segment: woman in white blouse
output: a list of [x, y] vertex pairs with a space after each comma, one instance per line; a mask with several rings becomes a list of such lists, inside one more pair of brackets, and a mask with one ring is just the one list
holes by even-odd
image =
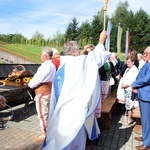
[[134, 80], [135, 82], [136, 76], [137, 78], [138, 72], [139, 72], [137, 67], [134, 65], [135, 59], [136, 59], [134, 55], [130, 54], [129, 53], [126, 59], [126, 62], [128, 67], [125, 72], [123, 76], [121, 87], [122, 88], [124, 89], [125, 99], [125, 105], [127, 113], [127, 120], [126, 125], [128, 125], [132, 123], [133, 121], [131, 114], [132, 109], [130, 104], [132, 100], [133, 101], [134, 100], [132, 94], [132, 89], [130, 85], [131, 85]]

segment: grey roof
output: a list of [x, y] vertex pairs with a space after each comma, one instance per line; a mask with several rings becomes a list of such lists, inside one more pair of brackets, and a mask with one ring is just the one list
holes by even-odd
[[29, 71], [31, 74], [32, 77], [36, 72], [38, 68], [40, 65], [41, 64], [0, 64], [0, 79], [4, 79], [7, 78], [9, 73], [13, 71], [14, 67], [18, 65], [23, 65], [27, 71]]

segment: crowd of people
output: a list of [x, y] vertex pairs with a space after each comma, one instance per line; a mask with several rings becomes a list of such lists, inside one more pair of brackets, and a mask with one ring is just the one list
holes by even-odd
[[[42, 63], [33, 77], [30, 81], [27, 86], [35, 91], [35, 98], [34, 98], [41, 129], [41, 134], [35, 138], [38, 141], [43, 141], [42, 150], [49, 150], [50, 147], [53, 150], [68, 150], [76, 148], [80, 150], [85, 150], [87, 139], [93, 140], [97, 138], [100, 133], [101, 125], [99, 121], [101, 118], [101, 108], [105, 99], [109, 93], [115, 89], [117, 90], [116, 102], [121, 106], [123, 113], [125, 113], [126, 119], [125, 125], [130, 125], [134, 121], [132, 117], [132, 109], [135, 107], [139, 107], [141, 115], [142, 133], [142, 137], [135, 137], [135, 140], [143, 141], [142, 145], [135, 147], [140, 150], [147, 150], [150, 146], [150, 98], [149, 94], [150, 90], [150, 47], [145, 48], [144, 54], [139, 53], [135, 50], [129, 51], [125, 62], [122, 63], [115, 52], [111, 53], [105, 50], [104, 44], [107, 37], [106, 31], [102, 31], [100, 34], [99, 40], [97, 45], [89, 44], [84, 46], [83, 50], [79, 50], [77, 43], [72, 42], [64, 44], [63, 51], [61, 54], [54, 48], [44, 47], [42, 50], [41, 57]], [[0, 108], [4, 108], [6, 104], [6, 99], [2, 96], [0, 96]], [[135, 100], [138, 105], [135, 106]], [[143, 55], [144, 55], [145, 60], [143, 60]]]
[[[139, 146], [136, 146], [136, 149], [141, 150], [148, 150], [150, 147], [150, 126], [149, 124], [150, 120], [150, 115], [149, 111], [150, 107], [150, 97], [148, 93], [149, 93], [150, 89], [150, 77], [149, 73], [150, 69], [150, 47], [147, 47], [144, 51], [143, 55], [135, 50], [129, 52], [123, 67], [119, 75], [120, 78], [119, 83], [117, 90], [117, 102], [125, 105], [125, 116], [127, 116], [126, 123], [128, 125], [129, 125], [134, 121], [131, 114], [133, 109], [136, 107], [139, 107], [141, 119], [142, 133], [142, 137], [135, 137], [135, 140], [139, 141], [143, 141], [143, 144]], [[143, 58], [144, 55], [144, 60]]]

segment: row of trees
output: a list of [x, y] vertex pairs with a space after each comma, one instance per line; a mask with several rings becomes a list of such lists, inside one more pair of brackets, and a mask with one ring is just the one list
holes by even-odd
[[[92, 21], [90, 22], [87, 20], [83, 22], [80, 27], [76, 18], [74, 17], [70, 23], [69, 23], [65, 33], [63, 34], [58, 31], [54, 37], [49, 39], [45, 40], [43, 35], [38, 32], [35, 33], [31, 39], [28, 39], [23, 36], [24, 35], [18, 34], [0, 35], [0, 40], [4, 42], [16, 44], [29, 44], [43, 46], [62, 46], [65, 42], [70, 40], [74, 40], [78, 42], [81, 48], [85, 45], [91, 43], [96, 45], [98, 41], [99, 35], [99, 34], [103, 29], [103, 10], [101, 10], [96, 14], [98, 15], [94, 15]], [[122, 28], [123, 28], [121, 50], [123, 53], [125, 50], [125, 38], [126, 34], [125, 33], [127, 29], [130, 31], [131, 35], [130, 46], [130, 50], [135, 49], [140, 52], [144, 50], [146, 46], [150, 44], [150, 16], [142, 9], [141, 9], [134, 14], [132, 10], [128, 10], [129, 5], [127, 1], [123, 2], [119, 2], [119, 3], [114, 13], [113, 13], [111, 17], [107, 17], [107, 21], [110, 20], [113, 24], [113, 26], [110, 38], [110, 51], [116, 51], [117, 49], [117, 32], [119, 23]]]

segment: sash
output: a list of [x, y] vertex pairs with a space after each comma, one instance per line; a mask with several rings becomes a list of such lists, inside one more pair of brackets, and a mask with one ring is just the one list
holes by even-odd
[[63, 65], [56, 74], [54, 80], [54, 88], [55, 92], [56, 102], [56, 104], [59, 98], [62, 86], [63, 86], [64, 78], [65, 65]]

